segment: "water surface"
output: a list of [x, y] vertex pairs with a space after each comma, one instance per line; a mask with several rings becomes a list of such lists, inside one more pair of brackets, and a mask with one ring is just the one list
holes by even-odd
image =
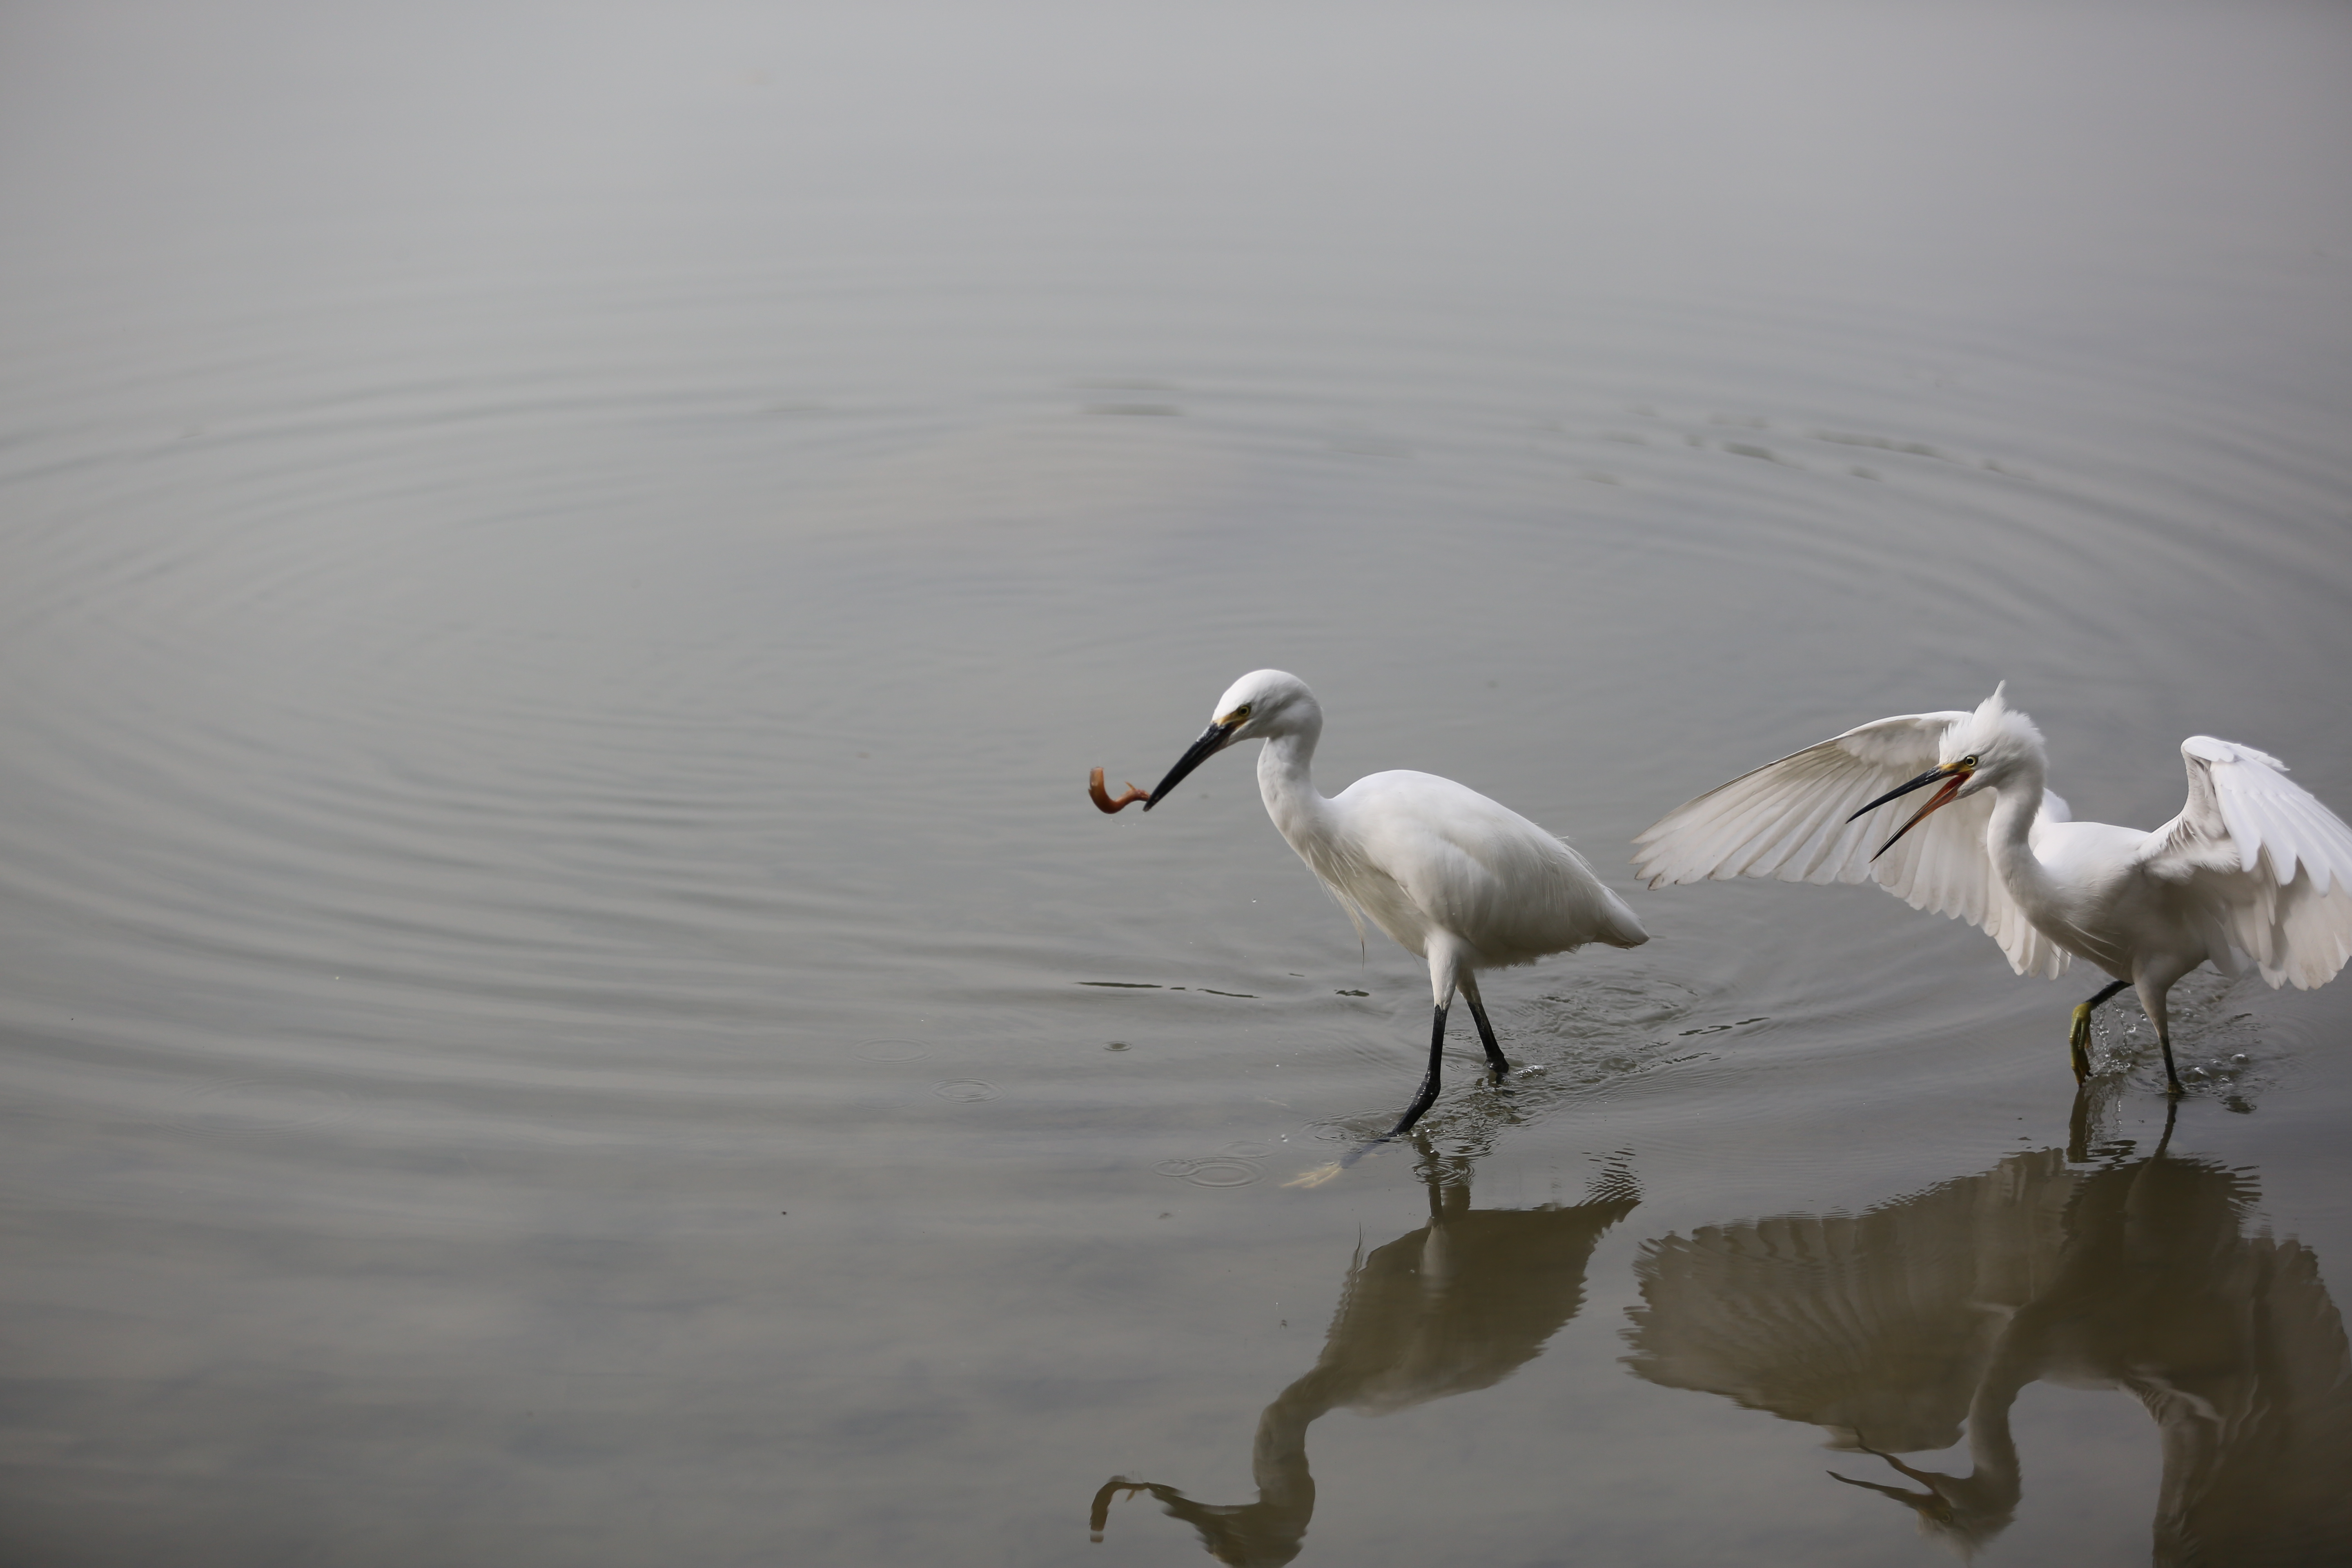
[[[1859, 721], [2009, 693], [2051, 736], [2053, 781], [2080, 816], [2154, 826], [2183, 798], [2179, 738], [2210, 731], [2275, 752], [2338, 811], [2352, 807], [2352, 460], [2351, 25], [2335, 9], [1215, 10], [287, 6], [16, 6], [0, 25], [0, 858], [1, 1533], [41, 1563], [1199, 1562], [1857, 1563], [2312, 1560], [2347, 1541], [2322, 1478], [2344, 1473], [2352, 985], [2303, 994], [2200, 974], [2174, 993], [2188, 1100], [2168, 1119], [2152, 1036], [2128, 999], [2104, 1015], [2098, 1078], [2076, 1099], [2063, 1030], [2095, 979], [2018, 980], [1985, 937], [1868, 890], [1745, 884], [1634, 892], [1627, 841], [1689, 795]], [[1087, 806], [1087, 769], [1152, 783], [1240, 672], [1295, 669], [1327, 706], [1322, 785], [1400, 765], [1454, 775], [1577, 841], [1656, 938], [1493, 976], [1485, 990], [1520, 1079], [1482, 1088], [1465, 1034], [1425, 1133], [1312, 1189], [1286, 1186], [1394, 1116], [1417, 1082], [1428, 993], [1414, 960], [1352, 931], [1266, 823], [1245, 758], [1218, 759], [1149, 817]]]

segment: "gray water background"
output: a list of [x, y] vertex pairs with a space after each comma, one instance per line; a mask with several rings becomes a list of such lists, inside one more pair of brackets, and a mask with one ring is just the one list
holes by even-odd
[[[1633, 892], [1628, 839], [1687, 795], [1861, 720], [2009, 693], [2051, 736], [2053, 783], [2084, 816], [2153, 826], [2183, 798], [2179, 737], [2210, 731], [2273, 751], [2338, 812], [2352, 808], [2352, 17], [2337, 6], [971, 7], [123, 5], [0, 13], [0, 1541], [22, 1563], [1198, 1563], [1199, 1540], [1144, 1497], [1087, 1508], [1113, 1474], [1243, 1506], [1261, 1410], [1338, 1348], [1351, 1260], [1429, 1225], [1432, 1205], [1612, 1206], [1584, 1260], [1486, 1254], [1479, 1288], [1533, 1323], [1510, 1344], [1438, 1312], [1375, 1413], [1316, 1421], [1302, 1563], [1948, 1562], [1898, 1503], [1822, 1475], [1901, 1480], [1806, 1407], [1655, 1367], [1677, 1252], [1779, 1217], [1829, 1226], [2032, 1168], [2033, 1184], [2148, 1161], [2166, 1122], [2150, 1036], [2128, 999], [2104, 1017], [2101, 1075], [2078, 1114], [2062, 1031], [2095, 979], [2018, 980], [1986, 937], [1865, 889], [1738, 884]], [[1240, 672], [1297, 671], [1328, 711], [1321, 784], [1400, 765], [1456, 776], [1578, 842], [1655, 934], [1488, 980], [1517, 1089], [1480, 1089], [1463, 1037], [1424, 1151], [1388, 1150], [1320, 1188], [1286, 1186], [1396, 1113], [1416, 1081], [1428, 992], [1409, 955], [1356, 936], [1265, 822], [1245, 757], [1217, 760], [1149, 818], [1086, 805], [1087, 767], [1150, 785]], [[2223, 1190], [2229, 1258], [2286, 1247], [2308, 1275], [2294, 1379], [2342, 1389], [2352, 984], [2301, 994], [2202, 974], [2175, 993], [2189, 1094], [2165, 1150]], [[2131, 1392], [2049, 1378], [2018, 1397], [2023, 1499], [1981, 1563], [2137, 1563], [2164, 1547], [2158, 1427]], [[1849, 1260], [1898, 1294], [1945, 1247], [1870, 1233]], [[2185, 1277], [2267, 1322], [2211, 1258], [2132, 1310], [2162, 1318]], [[1968, 1246], [2032, 1273], [2053, 1243], [1986, 1225]], [[2292, 1433], [2271, 1471], [2352, 1454], [2326, 1422]], [[2307, 1554], [2337, 1523], [2251, 1501]], [[1736, 1324], [1775, 1318], [1755, 1284], [1710, 1296]], [[1847, 1313], [1845, 1336], [1903, 1353], [1910, 1329]], [[1814, 1356], [1753, 1331], [1727, 1363]]]

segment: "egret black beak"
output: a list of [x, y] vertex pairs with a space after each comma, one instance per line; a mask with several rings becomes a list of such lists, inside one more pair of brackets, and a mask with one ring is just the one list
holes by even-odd
[[1846, 819], [1851, 822], [1886, 803], [1940, 780], [1944, 786], [1871, 857], [1874, 861], [1927, 817], [1951, 801], [1973, 771], [1954, 763], [1933, 768], [1865, 805]]
[[1230, 722], [1211, 724], [1178, 761], [1154, 789], [1142, 805], [1147, 812], [1202, 763], [1229, 743], [1242, 721], [1237, 719]]

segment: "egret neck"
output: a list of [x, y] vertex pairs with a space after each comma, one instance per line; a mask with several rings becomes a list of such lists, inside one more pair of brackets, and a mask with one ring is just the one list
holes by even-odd
[[1336, 826], [1329, 801], [1314, 787], [1309, 766], [1325, 721], [1319, 705], [1310, 698], [1294, 707], [1283, 728], [1268, 737], [1258, 759], [1257, 771], [1263, 801], [1279, 831], [1295, 848], [1331, 837]]
[[2032, 916], [2051, 910], [2056, 902], [2053, 881], [2032, 845], [2032, 836], [2042, 805], [2046, 770], [2040, 757], [2029, 753], [2013, 763], [1993, 787], [1995, 800], [1985, 843], [1995, 869], [2012, 898]]

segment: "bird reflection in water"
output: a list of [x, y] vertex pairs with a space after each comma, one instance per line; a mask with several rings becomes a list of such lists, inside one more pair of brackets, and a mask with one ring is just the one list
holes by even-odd
[[1421, 1173], [1428, 1189], [1429, 1218], [1425, 1225], [1352, 1261], [1322, 1352], [1312, 1369], [1281, 1392], [1259, 1419], [1251, 1461], [1259, 1500], [1240, 1506], [1198, 1503], [1173, 1487], [1116, 1476], [1097, 1492], [1090, 1518], [1094, 1539], [1100, 1542], [1114, 1498], [1145, 1491], [1198, 1531], [1208, 1552], [1221, 1563], [1263, 1568], [1289, 1563], [1301, 1549], [1317, 1495], [1304, 1445], [1308, 1426], [1335, 1407], [1373, 1416], [1496, 1384], [1531, 1359], [1582, 1306], [1587, 1263], [1599, 1238], [1637, 1205], [1639, 1193], [1628, 1173], [1612, 1168], [1582, 1204], [1523, 1210], [1472, 1209], [1469, 1160], [1441, 1158], [1423, 1142]]
[[[2158, 1426], [2163, 1469], [2154, 1532], [2156, 1563], [2301, 1563], [2352, 1560], [2352, 1353], [2314, 1256], [2296, 1241], [2245, 1233], [2257, 1191], [2246, 1173], [2168, 1153], [2171, 1121], [2153, 1154], [2135, 1159], [2128, 1142], [2090, 1150], [2091, 1104], [2078, 1097], [2074, 1148], [2016, 1153], [1993, 1168], [1855, 1216], [1789, 1215], [1648, 1243], [1637, 1268], [1644, 1305], [1633, 1310], [1631, 1366], [1653, 1384], [1719, 1394], [1743, 1405], [1831, 1429], [1831, 1445], [1885, 1461], [1877, 1480], [1829, 1472], [1910, 1506], [1925, 1530], [1969, 1556], [2010, 1524], [2024, 1491], [2010, 1408], [2030, 1383], [2129, 1392]], [[1972, 1469], [1962, 1477], [1914, 1467], [1894, 1456], [1952, 1447], [1965, 1426]]]

